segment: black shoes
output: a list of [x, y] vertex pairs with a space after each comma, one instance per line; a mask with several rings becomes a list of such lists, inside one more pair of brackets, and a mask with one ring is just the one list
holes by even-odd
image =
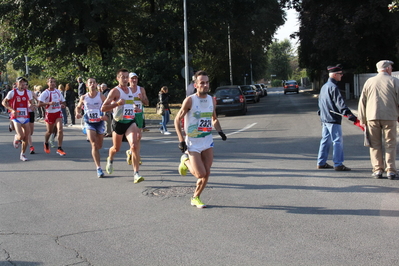
[[330, 169], [335, 168], [327, 163], [324, 165], [317, 165], [317, 169]]
[[333, 168], [335, 169], [333, 170], [338, 171], [351, 171], [351, 168], [349, 168], [344, 165], [341, 165]]

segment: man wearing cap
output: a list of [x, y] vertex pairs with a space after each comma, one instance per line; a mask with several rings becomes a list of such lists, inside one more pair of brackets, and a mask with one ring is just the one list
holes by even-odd
[[[134, 95], [134, 101], [135, 107], [137, 107], [135, 110], [135, 120], [137, 127], [141, 130], [139, 131], [144, 130], [145, 126], [144, 113], [144, 106], [142, 105], [148, 105], [149, 103], [144, 87], [142, 87], [138, 86], [138, 75], [135, 73], [131, 72], [130, 74], [129, 72], [129, 87], [132, 91]], [[127, 149], [126, 154], [127, 158], [126, 159], [127, 162], [130, 166], [132, 163], [132, 151]], [[141, 165], [141, 158], [139, 158], [139, 162]]]
[[107, 159], [106, 170], [108, 174], [112, 174], [113, 170], [113, 159], [116, 153], [120, 150], [124, 134], [130, 145], [130, 151], [133, 156], [132, 162], [134, 173], [134, 183], [139, 183], [145, 179], [139, 175], [139, 168], [140, 146], [141, 132], [136, 123], [135, 114], [139, 111], [138, 107], [135, 103], [135, 97], [141, 98], [138, 94], [133, 92], [133, 89], [128, 86], [129, 80], [129, 72], [125, 69], [120, 69], [117, 73], [118, 86], [112, 89], [109, 93], [101, 108], [101, 112], [113, 111], [113, 119], [112, 123], [113, 133], [112, 132], [113, 145], [109, 150], [109, 156]]
[[[319, 108], [318, 114], [319, 113], [322, 124], [322, 137], [319, 148], [317, 164], [317, 169], [324, 169], [333, 168], [337, 171], [350, 171], [351, 169], [343, 165], [344, 158], [343, 147], [343, 140], [341, 124], [342, 116], [347, 116], [349, 120], [355, 122], [357, 118], [346, 105], [343, 99], [337, 84], [341, 79], [343, 75], [342, 66], [339, 64], [335, 66], [328, 66], [327, 69], [329, 73], [329, 79], [321, 88], [318, 102]], [[333, 147], [333, 158], [334, 166], [329, 165], [327, 162], [329, 151], [332, 143]]]
[[[367, 125], [366, 129], [369, 136], [370, 148], [370, 156], [372, 167], [372, 176], [375, 178], [382, 178], [385, 170], [389, 179], [397, 179], [397, 171], [395, 163], [396, 157], [396, 148], [397, 142], [396, 138], [397, 132], [397, 123], [399, 115], [399, 79], [391, 76], [393, 62], [388, 60], [381, 60], [376, 65], [378, 74], [365, 82], [359, 101], [358, 108], [360, 124]], [[384, 158], [384, 150], [385, 152], [385, 161]], [[386, 140], [383, 142], [383, 138]]]

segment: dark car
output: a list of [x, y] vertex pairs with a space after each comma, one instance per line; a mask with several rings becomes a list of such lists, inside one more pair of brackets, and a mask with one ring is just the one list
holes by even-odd
[[253, 103], [259, 102], [259, 96], [254, 85], [240, 85], [240, 87], [244, 94], [247, 102], [255, 102]]
[[299, 91], [299, 87], [296, 81], [294, 80], [289, 80], [285, 82], [284, 87], [284, 94], [286, 94], [288, 92], [296, 92], [298, 95]]
[[244, 94], [238, 85], [232, 85], [230, 86], [224, 86], [216, 88], [215, 92], [213, 96], [216, 101], [216, 114], [224, 114], [237, 113], [243, 115], [245, 115], [247, 111], [247, 106]]

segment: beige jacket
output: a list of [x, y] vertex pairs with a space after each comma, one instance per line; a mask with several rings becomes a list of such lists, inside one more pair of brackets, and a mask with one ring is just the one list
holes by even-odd
[[367, 80], [364, 85], [358, 104], [358, 118], [361, 122], [363, 124], [370, 120], [398, 120], [399, 114], [399, 79], [395, 78], [384, 72], [380, 72], [375, 76]]

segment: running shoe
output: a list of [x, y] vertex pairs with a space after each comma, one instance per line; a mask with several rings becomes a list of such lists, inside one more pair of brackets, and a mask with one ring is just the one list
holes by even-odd
[[164, 130], [162, 129], [160, 129], [160, 133], [163, 134], [164, 134]]
[[30, 149], [30, 154], [35, 154], [35, 150], [33, 146], [31, 146]]
[[108, 174], [112, 174], [113, 170], [113, 164], [108, 156], [107, 161], [106, 167], [106, 171]]
[[185, 164], [185, 160], [186, 162], [189, 158], [187, 154], [183, 154], [181, 157], [181, 161], [179, 167], [178, 166], [178, 171], [180, 175], [185, 176], [187, 174], [188, 168]]
[[199, 196], [195, 197], [192, 197], [191, 200], [191, 206], [194, 206], [198, 208], [206, 208], [207, 206], [200, 200]]
[[127, 155], [126, 161], [128, 165], [132, 165], [132, 157], [131, 150], [126, 150], [126, 157]]
[[134, 175], [134, 183], [138, 183], [144, 181], [144, 178], [137, 173]]
[[44, 143], [44, 149], [45, 153], [49, 154], [50, 152], [49, 144], [48, 143]]
[[168, 131], [166, 131], [165, 130], [164, 135], [170, 135], [172, 134]]
[[97, 177], [100, 178], [104, 177], [104, 174], [101, 168], [98, 168], [97, 171]]
[[14, 139], [13, 144], [14, 148], [17, 149], [20, 147], [21, 141], [22, 140], [17, 140], [17, 135], [14, 135]]
[[28, 161], [28, 159], [24, 156], [26, 155], [22, 154], [20, 156], [20, 160], [23, 161]]
[[65, 156], [66, 154], [63, 150], [62, 148], [58, 148], [56, 153], [60, 155], [61, 156]]

